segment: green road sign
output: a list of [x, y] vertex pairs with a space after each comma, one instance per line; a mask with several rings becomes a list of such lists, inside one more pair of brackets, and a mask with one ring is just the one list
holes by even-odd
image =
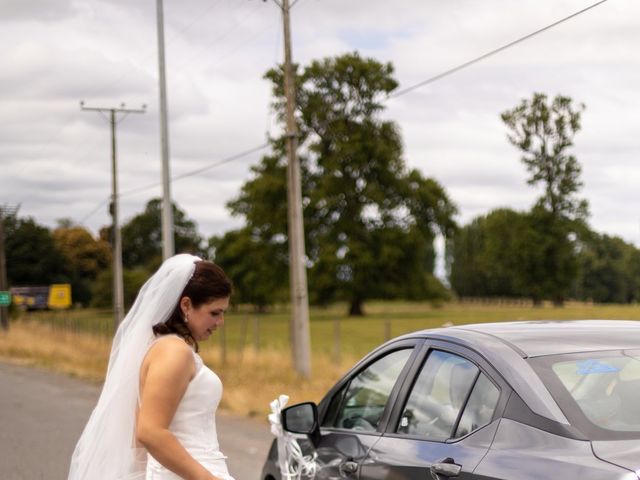
[[11, 293], [8, 291], [0, 291], [0, 306], [9, 306], [11, 303]]

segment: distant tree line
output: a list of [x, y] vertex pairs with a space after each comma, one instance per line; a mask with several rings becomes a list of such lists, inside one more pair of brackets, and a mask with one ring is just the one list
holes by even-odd
[[[367, 299], [445, 300], [455, 296], [531, 298], [537, 304], [549, 299], [560, 306], [567, 298], [600, 302], [638, 302], [640, 298], [640, 250], [619, 238], [597, 233], [588, 228], [588, 203], [579, 197], [581, 167], [571, 150], [585, 107], [562, 95], [551, 99], [539, 92], [502, 114], [509, 141], [519, 150], [531, 184], [543, 193], [528, 212], [499, 208], [458, 227], [454, 219], [457, 209], [440, 183], [405, 164], [400, 127], [384, 117], [384, 101], [397, 87], [392, 66], [352, 53], [316, 61], [297, 69], [296, 86], [304, 222], [310, 301], [318, 306], [338, 301], [347, 302], [350, 314], [363, 314]], [[284, 137], [270, 138], [271, 150], [255, 167], [235, 198], [226, 205], [232, 215], [243, 218], [243, 226], [205, 240], [184, 210], [173, 204], [176, 251], [194, 253], [217, 262], [231, 275], [237, 292], [233, 301], [250, 304], [260, 311], [289, 298], [288, 273], [286, 163]], [[11, 285], [39, 285], [57, 282], [71, 282], [75, 301], [92, 306], [111, 306], [111, 228], [103, 227], [97, 237], [66, 218], [51, 230], [17, 214], [5, 218], [8, 277]], [[139, 287], [161, 262], [161, 200], [152, 198], [143, 210], [122, 226], [125, 302], [130, 306]], [[280, 119], [284, 119], [283, 69], [275, 68], [265, 74], [273, 89], [273, 106]], [[435, 236], [445, 237], [450, 288], [435, 277]]]
[[[112, 264], [111, 227], [103, 227], [97, 237], [84, 227], [76, 224], [70, 219], [61, 219], [53, 230], [40, 225], [32, 217], [19, 217], [19, 211], [4, 218], [8, 282], [10, 286], [38, 286], [56, 283], [71, 283], [73, 303], [96, 307], [110, 307], [112, 303]], [[144, 211], [132, 217], [122, 227], [125, 304], [130, 307], [143, 283], [162, 261], [161, 240], [160, 199], [153, 199], [148, 202]], [[206, 256], [206, 243], [198, 233], [195, 223], [187, 217], [186, 213], [174, 204], [175, 242], [177, 250]]]
[[543, 300], [553, 300], [557, 302], [559, 297], [601, 303], [635, 303], [640, 301], [640, 249], [618, 237], [597, 233], [584, 227], [574, 236], [569, 236], [562, 250], [552, 246], [553, 239], [542, 220], [536, 217], [540, 212], [519, 212], [508, 209], [498, 209], [478, 217], [458, 230], [450, 244], [452, 263], [450, 273], [450, 283], [457, 295], [464, 297], [497, 297], [530, 298], [539, 303]]

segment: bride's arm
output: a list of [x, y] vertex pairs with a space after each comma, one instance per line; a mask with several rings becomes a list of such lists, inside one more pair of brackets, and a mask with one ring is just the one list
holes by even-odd
[[143, 366], [141, 390], [141, 402], [137, 423], [136, 438], [159, 463], [186, 480], [218, 480], [190, 455], [168, 428], [179, 404], [194, 373], [195, 366], [192, 352], [189, 346], [177, 338], [162, 340], [154, 345], [148, 354]]

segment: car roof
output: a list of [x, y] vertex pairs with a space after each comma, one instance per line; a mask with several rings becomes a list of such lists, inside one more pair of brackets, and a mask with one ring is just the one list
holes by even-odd
[[497, 342], [507, 345], [523, 358], [527, 358], [558, 354], [615, 350], [640, 349], [640, 322], [616, 320], [555, 320], [551, 321], [534, 321], [473, 324], [415, 332], [418, 336], [436, 338], [464, 344], [477, 350], [482, 354], [484, 350], [495, 348]]

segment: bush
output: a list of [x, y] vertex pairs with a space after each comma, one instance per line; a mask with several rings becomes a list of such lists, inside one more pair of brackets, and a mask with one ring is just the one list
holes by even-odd
[[[113, 276], [111, 268], [99, 274], [92, 286], [92, 299], [91, 306], [98, 308], [113, 308]], [[131, 270], [125, 269], [123, 273], [123, 280], [125, 309], [130, 308], [143, 284], [149, 278], [150, 273], [144, 270], [139, 269]]]

